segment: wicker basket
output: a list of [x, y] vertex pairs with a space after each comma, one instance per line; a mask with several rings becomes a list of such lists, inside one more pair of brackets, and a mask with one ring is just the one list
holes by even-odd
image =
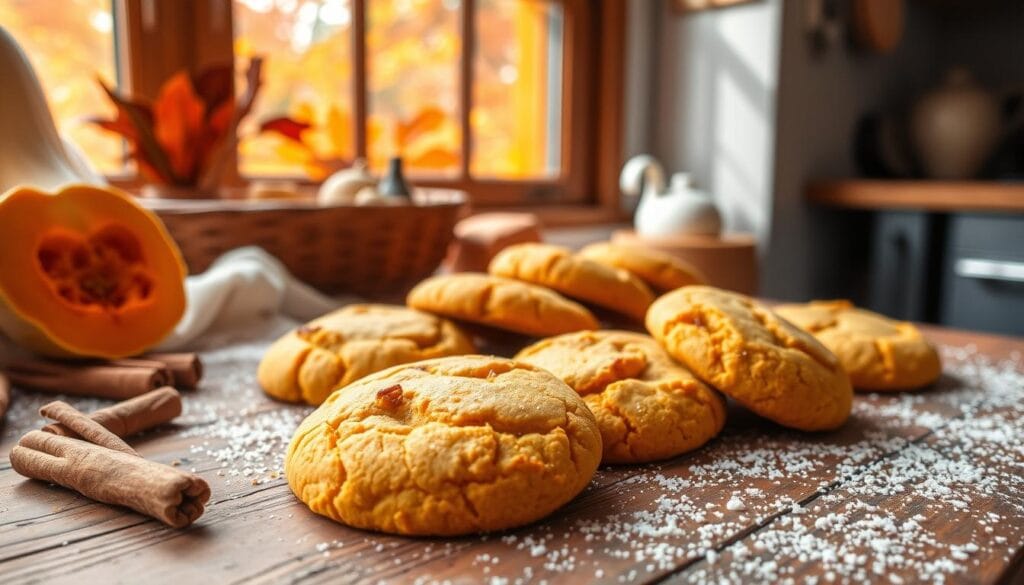
[[466, 195], [463, 191], [424, 189], [416, 192], [414, 206], [318, 206], [314, 201], [191, 201], [142, 199], [143, 204], [159, 215], [180, 247], [191, 274], [203, 271], [222, 253], [238, 247], [255, 244], [280, 259], [296, 277], [327, 293], [350, 292], [360, 294], [374, 294], [401, 291], [437, 270], [453, 237], [453, 229], [466, 202]]

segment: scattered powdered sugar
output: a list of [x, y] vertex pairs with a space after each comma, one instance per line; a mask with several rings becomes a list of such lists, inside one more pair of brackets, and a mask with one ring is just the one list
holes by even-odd
[[249, 414], [242, 410], [237, 416], [218, 418], [208, 424], [194, 427], [181, 434], [186, 438], [203, 438], [201, 442], [190, 447], [190, 453], [197, 458], [203, 458], [217, 462], [222, 467], [217, 473], [226, 477], [225, 482], [229, 484], [236, 478], [256, 486], [267, 480], [283, 477], [283, 455], [295, 429], [306, 414], [297, 409], [290, 408]]
[[726, 508], [731, 511], [739, 511], [746, 510], [747, 508], [744, 502], [737, 495], [733, 495], [730, 499], [726, 504]]
[[[869, 580], [893, 583], [946, 582], [976, 573], [986, 560], [1007, 564], [1024, 538], [1024, 378], [1019, 355], [995, 364], [969, 348], [946, 349], [946, 377], [935, 389], [919, 393], [857, 396], [854, 419], [843, 432], [827, 436], [729, 427], [720, 439], [688, 459], [624, 471], [617, 467], [600, 471], [593, 488], [580, 497], [575, 510], [537, 526], [471, 546], [476, 553], [471, 566], [479, 570], [478, 579], [494, 584], [571, 580], [580, 575], [623, 583], [681, 571], [679, 576], [691, 582], [857, 583]], [[462, 573], [418, 579], [420, 583], [457, 582], [467, 569], [460, 564]]]
[[[239, 483], [256, 485], [283, 477], [283, 462], [288, 443], [299, 423], [312, 411], [311, 407], [281, 404], [269, 400], [259, 387], [255, 374], [257, 365], [268, 345], [264, 342], [237, 344], [203, 353], [203, 360], [207, 373], [200, 391], [202, 400], [185, 400], [184, 412], [177, 422], [188, 427], [180, 436], [197, 440], [189, 448], [191, 461], [200, 461], [203, 469], [217, 469], [216, 475], [224, 478], [225, 486]], [[251, 408], [239, 408], [239, 405], [256, 405]]]

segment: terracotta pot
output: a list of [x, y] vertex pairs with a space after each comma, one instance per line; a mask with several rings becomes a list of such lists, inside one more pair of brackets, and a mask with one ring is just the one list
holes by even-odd
[[942, 86], [922, 96], [913, 108], [910, 124], [911, 142], [927, 177], [938, 179], [968, 179], [975, 176], [992, 153], [1001, 133], [999, 106], [996, 98], [977, 84], [968, 70], [960, 68], [949, 70]]

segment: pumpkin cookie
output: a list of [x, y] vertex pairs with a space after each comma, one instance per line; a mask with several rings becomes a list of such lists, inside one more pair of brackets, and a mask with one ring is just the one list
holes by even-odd
[[725, 404], [720, 395], [695, 378], [689, 371], [675, 362], [655, 340], [646, 335], [621, 331], [585, 331], [543, 340], [521, 351], [515, 359], [549, 370], [579, 393], [595, 416], [602, 436], [604, 463], [638, 463], [667, 458], [696, 449], [719, 433], [725, 423]]
[[597, 329], [597, 319], [584, 307], [545, 288], [505, 278], [475, 273], [459, 273], [432, 277], [421, 282], [408, 294], [407, 303], [411, 307], [453, 318], [534, 336], [546, 336], [588, 329]]
[[258, 367], [258, 380], [267, 394], [282, 400], [318, 405], [334, 390], [366, 375], [395, 365], [431, 358], [472, 353], [476, 351], [470, 339], [449, 321], [402, 306], [376, 305], [350, 305], [314, 320], [283, 336], [270, 346]]
[[511, 246], [501, 251], [492, 260], [488, 268], [491, 274], [512, 278], [548, 287], [568, 296], [628, 315], [641, 321], [654, 298], [649, 288], [641, 281], [625, 270], [613, 268], [573, 254], [568, 248], [544, 244], [528, 243]]
[[857, 308], [848, 301], [836, 300], [778, 306], [775, 310], [778, 314], [812, 334], [836, 355], [849, 376], [854, 387], [867, 390], [901, 390], [918, 388], [934, 382], [941, 375], [941, 363], [936, 349], [924, 339], [917, 327], [908, 322], [895, 321], [877, 313]]
[[691, 286], [678, 289], [659, 298], [651, 307], [646, 318], [647, 329], [673, 356], [681, 361], [699, 377], [756, 413], [786, 426], [802, 430], [820, 430], [837, 428], [849, 417], [852, 401], [852, 391], [849, 379], [836, 357], [813, 337], [746, 296], [705, 286]]
[[599, 242], [585, 247], [579, 252], [579, 256], [616, 268], [625, 269], [639, 278], [653, 288], [660, 291], [670, 291], [684, 286], [703, 284], [707, 279], [694, 267], [670, 254], [642, 246], [631, 246], [606, 242]]
[[407, 535], [456, 535], [508, 529], [541, 519], [569, 501], [589, 483], [600, 461], [601, 439], [594, 416], [572, 389], [546, 371], [502, 358], [483, 356], [460, 356], [398, 366], [367, 377], [330, 396], [296, 431], [286, 455], [285, 472], [292, 491], [315, 512], [355, 527]]

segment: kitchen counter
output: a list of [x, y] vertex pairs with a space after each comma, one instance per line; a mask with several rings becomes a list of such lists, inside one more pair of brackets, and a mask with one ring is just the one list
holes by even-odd
[[[257, 388], [255, 367], [269, 341], [293, 323], [279, 323], [202, 354], [208, 372], [197, 391], [184, 393], [185, 412], [176, 423], [130, 441], [145, 457], [195, 471], [209, 482], [213, 494], [205, 515], [189, 529], [175, 530], [127, 510], [96, 503], [64, 489], [19, 477], [5, 457], [20, 435], [43, 424], [35, 410], [53, 397], [16, 391], [0, 437], [0, 583], [88, 583], [393, 582], [600, 582], [713, 581], [772, 582], [809, 577], [901, 582], [992, 583], [1020, 580], [1024, 545], [1024, 340], [930, 327], [924, 332], [942, 348], [946, 374], [932, 389], [916, 393], [856, 396], [853, 416], [841, 430], [828, 433], [797, 433], [769, 424], [732, 405], [726, 429], [719, 438], [697, 452], [654, 465], [602, 468], [585, 492], [549, 518], [522, 529], [481, 537], [422, 539], [395, 537], [351, 529], [313, 514], [292, 495], [281, 473], [282, 457], [295, 426], [312, 409], [272, 401]], [[106, 402], [72, 397], [67, 400], [83, 410], [93, 410]], [[487, 348], [506, 355], [516, 348]]]

